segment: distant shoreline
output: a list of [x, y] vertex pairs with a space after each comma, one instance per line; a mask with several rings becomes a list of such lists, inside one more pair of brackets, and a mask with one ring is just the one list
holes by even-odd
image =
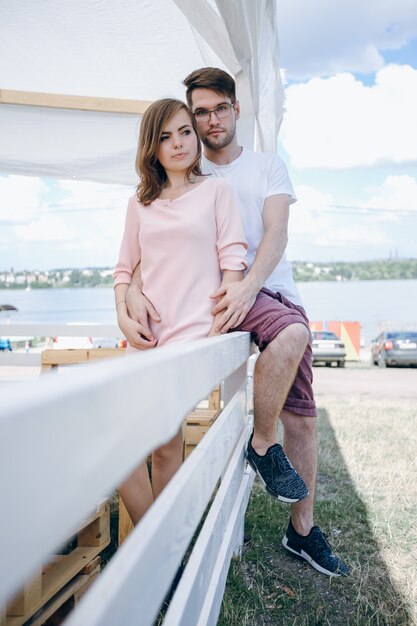
[[[104, 288], [113, 289], [113, 283], [93, 284], [67, 284], [43, 284], [26, 286], [28, 285], [4, 285], [0, 284], [0, 292], [3, 290], [29, 291], [34, 290], [49, 289], [53, 290], [58, 289], [102, 289]], [[357, 282], [363, 282], [380, 281], [380, 282], [396, 280], [417, 280], [417, 275], [415, 276], [402, 277], [404, 276], [394, 277], [390, 276], [377, 278], [343, 278], [339, 279], [335, 277], [324, 277], [295, 279], [295, 283], [322, 282], [348, 282], [352, 283]]]
[[87, 284], [79, 285], [81, 284], [53, 284], [29, 285], [31, 286], [23, 285], [9, 285], [7, 286], [0, 284], [0, 291], [3, 290], [29, 291], [33, 290], [50, 289], [93, 289], [112, 288], [113, 284], [106, 283], [93, 285]]
[[[408, 259], [393, 258], [368, 261], [319, 263], [294, 261], [292, 265], [295, 282], [349, 282], [379, 280], [410, 280], [417, 279], [417, 259], [412, 258]], [[46, 270], [0, 271], [0, 289], [21, 289], [90, 288], [104, 288], [113, 286], [113, 269], [108, 267], [98, 268], [87, 267], [79, 269], [70, 268]]]

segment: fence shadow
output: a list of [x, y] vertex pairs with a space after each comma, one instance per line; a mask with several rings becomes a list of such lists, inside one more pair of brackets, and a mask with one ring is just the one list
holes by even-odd
[[288, 554], [280, 544], [287, 526], [290, 512], [288, 507], [272, 499], [255, 483], [246, 517], [246, 542], [242, 560], [234, 562], [230, 572], [218, 626], [266, 626], [279, 625], [316, 626], [409, 625], [414, 623], [406, 599], [393, 581], [372, 530], [366, 505], [357, 492], [348, 471], [327, 411], [320, 408], [318, 422], [319, 468], [315, 509], [315, 521], [326, 533], [334, 551], [348, 562], [352, 573], [349, 578], [329, 578], [316, 572], [304, 561]]

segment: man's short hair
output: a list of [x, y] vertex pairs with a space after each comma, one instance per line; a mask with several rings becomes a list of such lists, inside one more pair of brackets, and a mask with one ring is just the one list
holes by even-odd
[[192, 93], [195, 89], [202, 88], [208, 89], [214, 91], [219, 94], [224, 95], [230, 99], [233, 104], [236, 100], [235, 81], [230, 75], [221, 69], [210, 67], [206, 67], [195, 70], [187, 76], [183, 82], [187, 89], [186, 92], [186, 97], [189, 108], [192, 108]]

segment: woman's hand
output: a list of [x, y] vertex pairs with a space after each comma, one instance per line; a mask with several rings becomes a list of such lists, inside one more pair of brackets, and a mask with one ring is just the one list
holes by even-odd
[[142, 324], [130, 318], [127, 314], [118, 315], [118, 324], [123, 333], [128, 341], [129, 345], [140, 350], [145, 350], [153, 348], [157, 345], [157, 340], [152, 335], [149, 328], [145, 328]]
[[134, 321], [139, 323], [141, 327], [141, 335], [150, 341], [153, 339], [149, 324], [149, 318], [156, 322], [160, 322], [160, 317], [152, 304], [141, 291], [137, 289], [133, 282], [129, 287], [126, 293], [126, 303], [129, 317]]

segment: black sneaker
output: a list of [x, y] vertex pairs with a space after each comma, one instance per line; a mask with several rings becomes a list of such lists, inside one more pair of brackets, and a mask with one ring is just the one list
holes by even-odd
[[325, 535], [318, 526], [313, 526], [308, 536], [304, 537], [298, 534], [295, 530], [290, 519], [287, 531], [282, 541], [282, 545], [290, 552], [304, 559], [314, 568], [318, 571], [329, 576], [334, 576], [349, 575], [349, 566], [333, 553], [332, 549]]
[[307, 487], [303, 480], [293, 467], [279, 444], [275, 444], [268, 449], [265, 455], [258, 455], [252, 446], [253, 432], [249, 439], [247, 449], [247, 459], [250, 465], [257, 474], [269, 494], [281, 501], [289, 503], [294, 503], [306, 497], [309, 492]]

